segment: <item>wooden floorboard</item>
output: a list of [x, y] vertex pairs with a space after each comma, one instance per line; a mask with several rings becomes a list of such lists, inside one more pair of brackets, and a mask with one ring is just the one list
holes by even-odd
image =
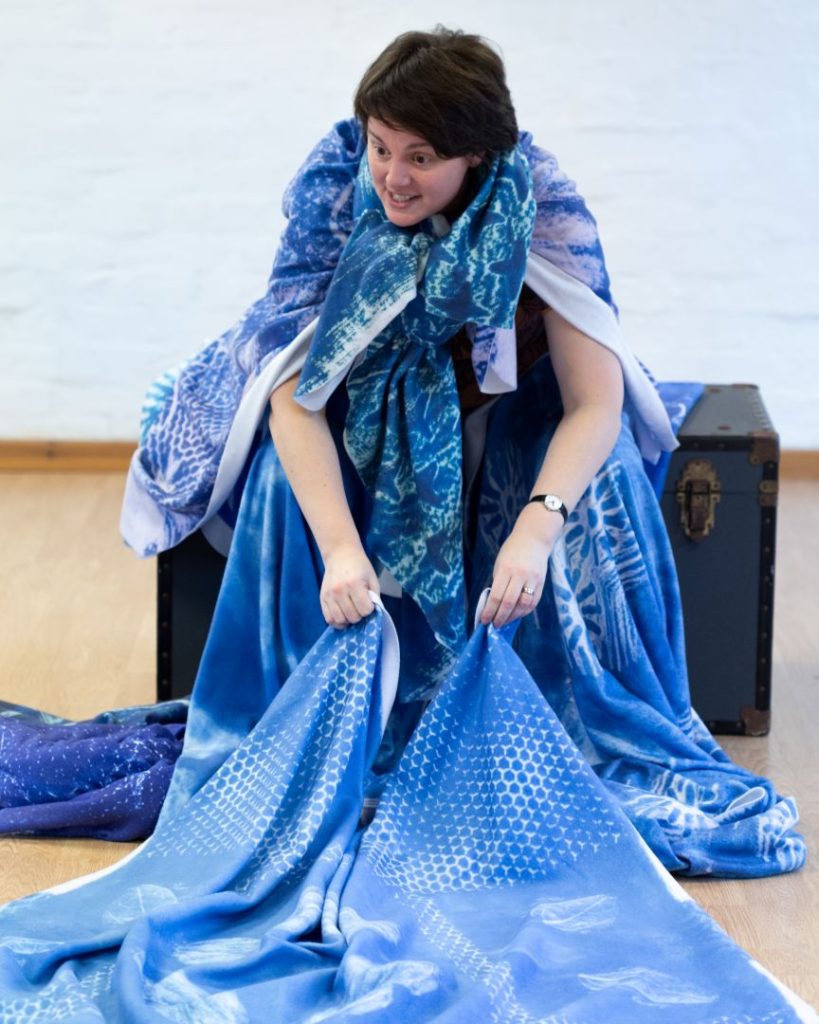
[[[4, 473], [0, 479], [0, 534], [4, 539], [0, 561], [3, 583], [0, 593], [0, 697], [74, 718], [90, 717], [103, 709], [152, 701], [155, 693], [154, 561], [140, 561], [122, 544], [117, 527], [123, 478], [111, 473]], [[785, 480], [780, 495], [776, 600], [772, 733], [766, 738], [723, 738], [723, 745], [737, 762], [771, 777], [781, 792], [796, 797], [811, 855], [808, 866], [797, 874], [758, 880], [691, 880], [683, 884], [735, 940], [810, 1003], [819, 1006], [819, 808], [817, 730], [819, 715], [819, 582], [819, 480]], [[0, 902], [111, 865], [136, 846], [102, 841], [0, 838]]]

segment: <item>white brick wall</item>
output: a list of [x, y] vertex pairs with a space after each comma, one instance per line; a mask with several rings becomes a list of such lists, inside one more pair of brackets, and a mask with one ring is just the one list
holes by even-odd
[[279, 231], [281, 189], [312, 143], [337, 117], [348, 116], [352, 91], [366, 64], [395, 33], [441, 21], [486, 34], [503, 48], [520, 120], [575, 178], [598, 218], [624, 326], [631, 344], [659, 377], [758, 381], [786, 447], [819, 447], [819, 273], [819, 6], [812, 0], [691, 0], [658, 4], [648, 0], [451, 0], [416, 0], [406, 14], [380, 0], [307, 0], [286, 6], [270, 0], [5, 0], [0, 11], [0, 232], [0, 333], [4, 371], [0, 377], [0, 438], [132, 438], [136, 432], [141, 395], [152, 377], [228, 327], [263, 290]]

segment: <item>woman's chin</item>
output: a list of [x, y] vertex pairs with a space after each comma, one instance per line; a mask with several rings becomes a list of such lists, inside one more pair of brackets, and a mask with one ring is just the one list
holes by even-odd
[[421, 222], [424, 219], [421, 217], [405, 215], [397, 215], [391, 212], [387, 212], [387, 218], [393, 225], [401, 227], [411, 227]]

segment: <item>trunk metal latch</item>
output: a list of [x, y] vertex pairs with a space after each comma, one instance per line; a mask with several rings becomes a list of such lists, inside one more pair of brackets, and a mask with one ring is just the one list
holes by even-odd
[[721, 485], [714, 466], [708, 459], [695, 459], [687, 462], [683, 468], [675, 488], [676, 499], [680, 507], [680, 523], [685, 536], [695, 542], [701, 542], [709, 535], [715, 524], [715, 509], [721, 498]]

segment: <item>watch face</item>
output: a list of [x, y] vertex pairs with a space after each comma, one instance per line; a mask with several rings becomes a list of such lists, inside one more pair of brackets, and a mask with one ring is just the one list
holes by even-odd
[[562, 503], [561, 499], [554, 495], [547, 495], [544, 499], [544, 503], [549, 510], [559, 511]]

